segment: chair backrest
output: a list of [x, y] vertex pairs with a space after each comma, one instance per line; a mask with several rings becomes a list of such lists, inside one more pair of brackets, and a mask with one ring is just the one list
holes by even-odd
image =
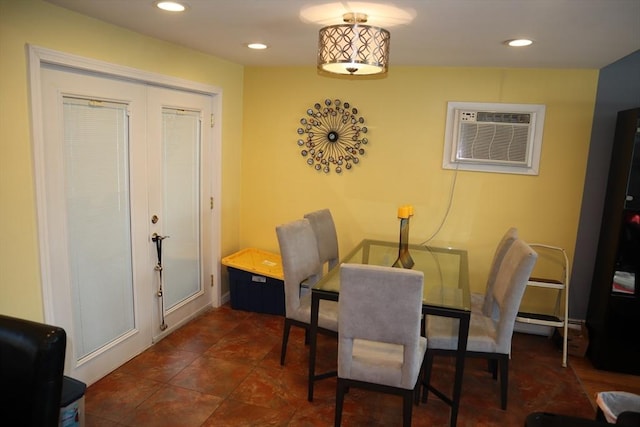
[[321, 270], [321, 266], [315, 234], [308, 219], [301, 219], [275, 227], [279, 244], [282, 261], [284, 281], [285, 299], [285, 310], [288, 315], [298, 309], [300, 305], [300, 283], [309, 278], [316, 282]]
[[499, 317], [496, 330], [496, 353], [509, 354], [515, 320], [528, 280], [537, 260], [538, 255], [530, 246], [520, 239], [516, 239], [506, 253], [498, 271], [492, 294], [499, 311]]
[[328, 263], [328, 268], [331, 269], [338, 265], [339, 259], [339, 251], [336, 227], [329, 209], [323, 209], [305, 214], [304, 217], [308, 219], [315, 233], [318, 246], [318, 250], [320, 258], [322, 264]]
[[415, 378], [410, 378], [419, 371], [422, 361], [419, 348], [424, 276], [422, 272], [399, 268], [357, 264], [341, 264], [340, 269], [341, 279], [339, 305], [339, 320], [338, 376], [349, 378], [352, 365], [353, 341], [357, 339], [404, 346], [404, 359], [402, 364], [401, 387], [412, 389], [415, 383]]
[[0, 383], [2, 390], [2, 397], [0, 401], [0, 409], [3, 425], [22, 426], [58, 426], [62, 393], [64, 364], [66, 347], [66, 333], [62, 328], [31, 321], [0, 315]]
[[518, 237], [518, 229], [511, 226], [503, 236], [496, 248], [491, 266], [486, 285], [485, 297], [483, 301], [482, 312], [485, 316], [492, 317], [496, 316], [494, 301], [492, 292], [500, 266], [507, 252], [513, 243]]

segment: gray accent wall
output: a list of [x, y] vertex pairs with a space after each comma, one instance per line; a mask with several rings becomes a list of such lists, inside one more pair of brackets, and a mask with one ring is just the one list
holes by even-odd
[[582, 204], [570, 283], [569, 306], [569, 317], [573, 319], [586, 319], [594, 266], [596, 262], [597, 248], [611, 154], [611, 146], [613, 142], [617, 112], [623, 110], [640, 107], [640, 50], [631, 54], [605, 67], [600, 70], [592, 128], [591, 139], [584, 187]]

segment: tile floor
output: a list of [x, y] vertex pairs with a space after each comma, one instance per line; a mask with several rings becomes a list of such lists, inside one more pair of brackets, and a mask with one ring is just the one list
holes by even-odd
[[[303, 342], [304, 335], [300, 328], [292, 328], [285, 367], [279, 365], [279, 359], [283, 318], [278, 316], [238, 311], [225, 306], [208, 312], [179, 329], [140, 355], [88, 388], [85, 397], [86, 427], [101, 426], [186, 426], [333, 426], [335, 395], [335, 377], [317, 383], [313, 402], [307, 402], [307, 371], [308, 349]], [[498, 383], [486, 372], [486, 362], [470, 359], [466, 365], [461, 408], [458, 426], [522, 426], [527, 413], [542, 410], [578, 416], [592, 417], [594, 410], [571, 368], [560, 368], [560, 353], [546, 337], [516, 334], [510, 372], [509, 405], [507, 412], [499, 409]], [[401, 426], [401, 401], [399, 397], [352, 389], [346, 397], [342, 426]], [[428, 402], [413, 409], [413, 425], [446, 426], [450, 409], [431, 395]], [[319, 336], [318, 372], [335, 369], [337, 342], [327, 337]], [[450, 360], [436, 360], [433, 381], [445, 391], [449, 387], [454, 370]]]

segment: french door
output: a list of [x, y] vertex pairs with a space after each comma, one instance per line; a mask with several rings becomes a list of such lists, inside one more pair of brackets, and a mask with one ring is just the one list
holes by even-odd
[[212, 301], [212, 168], [210, 160], [212, 103], [211, 96], [87, 73], [71, 69], [46, 65], [41, 68], [43, 147], [44, 206], [38, 206], [46, 223], [41, 227], [47, 247], [45, 251], [52, 290], [50, 320], [67, 331], [66, 373], [89, 384], [94, 382], [150, 346], [157, 339], [210, 305]]

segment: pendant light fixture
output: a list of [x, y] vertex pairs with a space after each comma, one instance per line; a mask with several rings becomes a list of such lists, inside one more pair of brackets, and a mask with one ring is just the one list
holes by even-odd
[[337, 74], [350, 75], [368, 75], [385, 74], [388, 68], [390, 33], [385, 29], [364, 24], [368, 18], [366, 14], [358, 13], [348, 13], [343, 16], [344, 24], [334, 25], [322, 28], [319, 32], [319, 37], [317, 65], [321, 71]]

